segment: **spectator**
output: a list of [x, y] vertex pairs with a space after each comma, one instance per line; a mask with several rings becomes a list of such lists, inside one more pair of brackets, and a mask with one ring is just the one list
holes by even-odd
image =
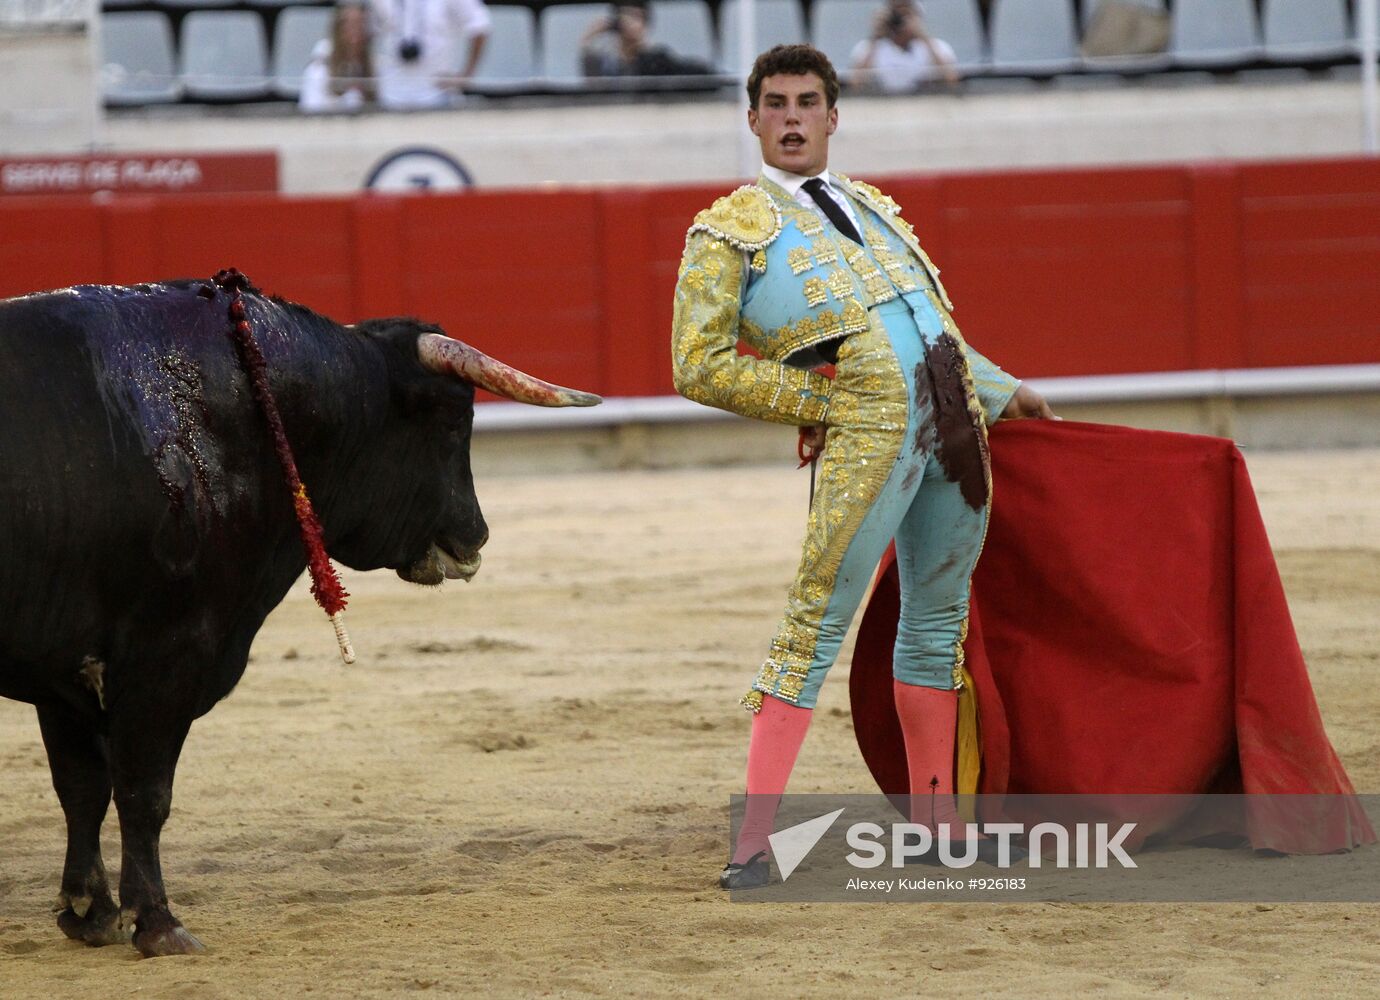
[[[372, 0], [377, 29], [375, 40], [375, 63], [378, 68], [378, 98], [381, 106], [392, 111], [449, 107], [463, 99], [463, 89], [477, 68], [491, 28], [491, 18], [482, 0]], [[460, 46], [467, 41], [468, 47], [463, 67], [458, 67]]]
[[335, 8], [330, 37], [317, 43], [303, 75], [299, 103], [300, 110], [311, 113], [359, 110], [374, 99], [374, 80], [368, 12], [360, 0], [344, 0]]
[[890, 0], [875, 15], [871, 37], [860, 42], [852, 52], [853, 84], [863, 86], [872, 85], [887, 93], [915, 92], [924, 84], [939, 80], [951, 85], [959, 81], [955, 52], [949, 44], [930, 35], [924, 25], [922, 8], [913, 0]]
[[609, 15], [594, 22], [581, 37], [581, 66], [586, 77], [618, 77], [700, 75], [711, 73], [710, 67], [696, 60], [677, 56], [664, 46], [653, 46], [647, 41], [650, 15], [645, 0], [619, 0], [613, 4]]

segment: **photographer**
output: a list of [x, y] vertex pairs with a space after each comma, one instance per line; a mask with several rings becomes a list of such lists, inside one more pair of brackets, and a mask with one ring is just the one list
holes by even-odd
[[648, 40], [650, 16], [645, 0], [621, 0], [613, 5], [611, 14], [592, 23], [580, 40], [581, 69], [586, 77], [632, 77], [702, 75], [711, 72], [710, 67], [698, 61], [678, 56], [665, 47], [651, 45]]
[[[393, 110], [431, 109], [449, 107], [463, 99], [463, 89], [477, 67], [491, 28], [491, 18], [482, 0], [372, 0], [376, 28], [375, 63], [378, 73], [378, 101], [383, 108]], [[458, 56], [463, 42], [469, 43], [462, 67]]]
[[887, 93], [914, 92], [926, 84], [939, 81], [951, 86], [959, 82], [955, 53], [949, 44], [930, 35], [924, 25], [922, 8], [912, 0], [890, 0], [875, 16], [871, 36], [857, 45], [852, 54], [852, 85], [861, 88], [875, 88]]

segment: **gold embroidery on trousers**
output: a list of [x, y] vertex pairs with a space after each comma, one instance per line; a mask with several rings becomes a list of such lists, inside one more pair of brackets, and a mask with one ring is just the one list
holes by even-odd
[[847, 352], [840, 360], [830, 403], [828, 442], [818, 470], [818, 483], [807, 526], [799, 572], [788, 596], [786, 613], [770, 645], [768, 654], [742, 704], [755, 712], [760, 710], [763, 693], [794, 703], [802, 696], [814, 659], [819, 632], [846, 550], [885, 484], [904, 441], [908, 417], [908, 391], [885, 329], [868, 324], [866, 311], [853, 299], [845, 308], [862, 314], [863, 328], [869, 332], [849, 340]]

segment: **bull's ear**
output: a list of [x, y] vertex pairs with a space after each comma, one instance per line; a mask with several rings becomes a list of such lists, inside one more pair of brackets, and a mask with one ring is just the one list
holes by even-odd
[[418, 359], [429, 371], [463, 380], [505, 398], [519, 402], [551, 407], [594, 406], [602, 401], [598, 395], [548, 383], [509, 366], [460, 341], [440, 334], [424, 333], [417, 340]]

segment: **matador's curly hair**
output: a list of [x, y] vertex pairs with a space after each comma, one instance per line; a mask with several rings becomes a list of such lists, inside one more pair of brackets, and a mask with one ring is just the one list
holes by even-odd
[[829, 58], [820, 50], [809, 44], [781, 44], [773, 47], [757, 57], [747, 81], [747, 90], [751, 107], [756, 110], [759, 101], [762, 81], [768, 77], [779, 74], [798, 75], [813, 73], [819, 76], [824, 85], [827, 107], [835, 106], [840, 90], [838, 76]]

